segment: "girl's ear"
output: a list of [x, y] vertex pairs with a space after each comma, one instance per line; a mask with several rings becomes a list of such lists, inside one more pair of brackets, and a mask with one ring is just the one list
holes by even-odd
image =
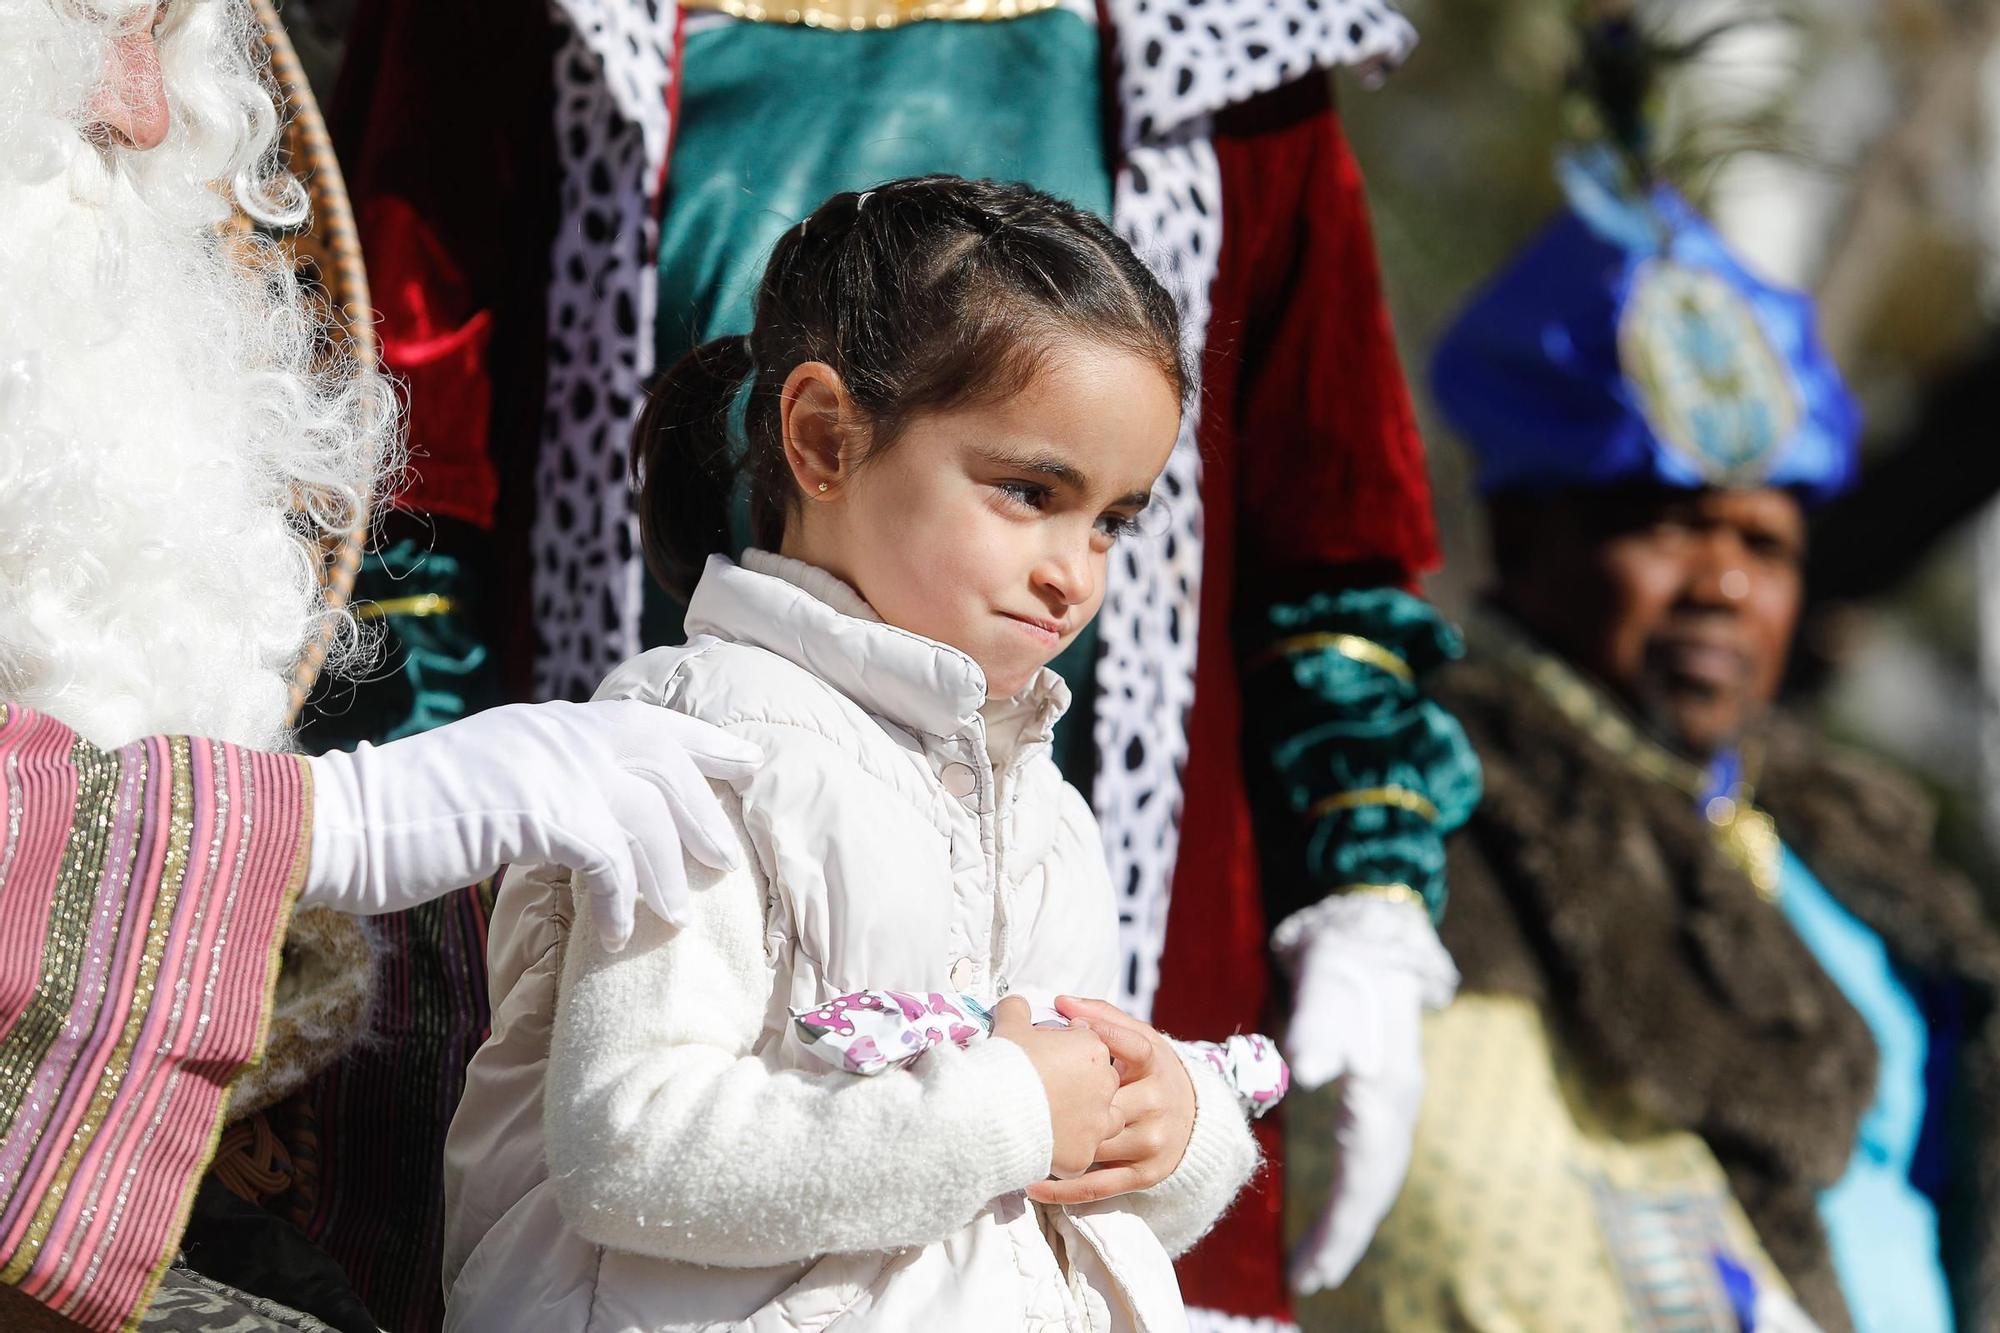
[[791, 371], [782, 389], [779, 411], [783, 448], [793, 475], [806, 499], [830, 498], [852, 475], [861, 445], [851, 424], [854, 420], [853, 403], [837, 371], [825, 363], [813, 361], [800, 364]]

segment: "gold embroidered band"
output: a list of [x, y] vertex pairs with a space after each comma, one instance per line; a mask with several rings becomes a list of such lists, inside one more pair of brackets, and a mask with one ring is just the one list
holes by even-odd
[[1407, 810], [1431, 821], [1438, 820], [1439, 812], [1431, 801], [1416, 791], [1399, 786], [1382, 786], [1341, 792], [1317, 802], [1310, 810], [1308, 817], [1315, 820], [1340, 811], [1369, 806], [1391, 806]]
[[438, 594], [424, 594], [414, 596], [356, 603], [352, 609], [356, 620], [367, 621], [391, 617], [408, 617], [417, 618], [448, 614], [455, 610], [453, 598]]
[[801, 5], [782, 0], [767, 4], [752, 0], [682, 0], [683, 8], [724, 13], [745, 21], [783, 23], [819, 28], [852, 31], [888, 29], [926, 20], [997, 21], [1013, 19], [1059, 7], [1061, 0], [809, 0]]
[[1348, 659], [1377, 668], [1406, 685], [1414, 682], [1414, 673], [1404, 659], [1379, 643], [1361, 636], [1342, 633], [1317, 632], [1282, 639], [1252, 660], [1246, 669], [1246, 675], [1275, 661], [1329, 648]]
[[1428, 905], [1422, 895], [1405, 883], [1380, 883], [1358, 882], [1337, 887], [1331, 891], [1334, 896], [1379, 898], [1386, 901], [1412, 904], [1428, 912]]

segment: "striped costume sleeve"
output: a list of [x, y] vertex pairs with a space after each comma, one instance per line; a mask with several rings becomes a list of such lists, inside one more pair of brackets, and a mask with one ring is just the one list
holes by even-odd
[[184, 737], [150, 737], [114, 751], [97, 750], [51, 718], [0, 703], [0, 1145], [0, 1280], [87, 1329], [105, 1333], [134, 1326], [179, 1242], [195, 1187], [214, 1149], [227, 1085], [262, 1052], [285, 924], [302, 881], [309, 847], [309, 780], [303, 760]]

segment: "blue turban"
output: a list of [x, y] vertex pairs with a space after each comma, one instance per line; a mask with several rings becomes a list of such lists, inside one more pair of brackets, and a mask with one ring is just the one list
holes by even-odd
[[1767, 284], [1748, 272], [1709, 224], [1679, 195], [1662, 185], [1636, 204], [1610, 200], [1570, 182], [1575, 202], [1476, 298], [1440, 343], [1433, 362], [1434, 398], [1477, 455], [1479, 488], [1485, 494], [1649, 483], [1676, 488], [1775, 486], [1795, 490], [1809, 505], [1830, 499], [1852, 484], [1858, 465], [1859, 410], [1815, 333], [1813, 303], [1804, 295]]

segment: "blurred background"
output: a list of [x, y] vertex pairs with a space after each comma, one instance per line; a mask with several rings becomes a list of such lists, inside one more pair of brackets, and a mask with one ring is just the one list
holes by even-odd
[[[1670, 39], [1691, 41], [1726, 27], [1669, 79], [1659, 121], [1670, 175], [1768, 277], [1817, 294], [1824, 336], [1868, 413], [1867, 474], [1855, 497], [1817, 520], [1811, 577], [1813, 604], [1796, 659], [1791, 696], [1845, 740], [1882, 753], [1922, 779], [1942, 801], [1945, 849], [1989, 884], [2000, 883], [2000, 517], [1992, 502], [2000, 477], [2000, 0], [1610, 0], [1580, 6], [1588, 13], [1630, 12]], [[1577, 0], [1400, 0], [1424, 37], [1411, 63], [1376, 91], [1343, 76], [1338, 96], [1368, 183], [1392, 312], [1425, 425], [1448, 564], [1429, 589], [1448, 612], [1460, 612], [1485, 581], [1487, 550], [1464, 456], [1430, 407], [1425, 384], [1429, 347], [1461, 302], [1557, 208], [1552, 152], [1579, 128], [1564, 85], [1575, 60]], [[343, 37], [357, 0], [283, 0], [280, 8], [317, 90], [336, 101]]]
[[[2000, 845], [2000, 517], [1990, 502], [2000, 484], [2000, 347], [1994, 323], [2000, 268], [2000, 4], [1985, 0], [1816, 0], [1781, 5], [1744, 0], [1674, 0], [1621, 6], [1656, 31], [1687, 42], [1732, 24], [1668, 80], [1659, 124], [1670, 175], [1769, 278], [1816, 293], [1824, 338], [1862, 401], [1868, 422], [1864, 485], [1817, 522], [1809, 583], [1813, 603], [1795, 661], [1792, 698], [1844, 739], [1885, 754], [1926, 781], [1943, 803], [1946, 850], [1991, 885]], [[1342, 109], [1368, 179], [1392, 311], [1426, 429], [1448, 564], [1430, 592], [1449, 611], [1459, 610], [1484, 581], [1487, 555], [1464, 456], [1430, 407], [1424, 383], [1429, 347], [1460, 304], [1559, 204], [1550, 154], [1575, 127], [1563, 88], [1575, 58], [1574, 4], [1555, 0], [1405, 0], [1424, 40], [1412, 62], [1377, 92], [1343, 86]]]

